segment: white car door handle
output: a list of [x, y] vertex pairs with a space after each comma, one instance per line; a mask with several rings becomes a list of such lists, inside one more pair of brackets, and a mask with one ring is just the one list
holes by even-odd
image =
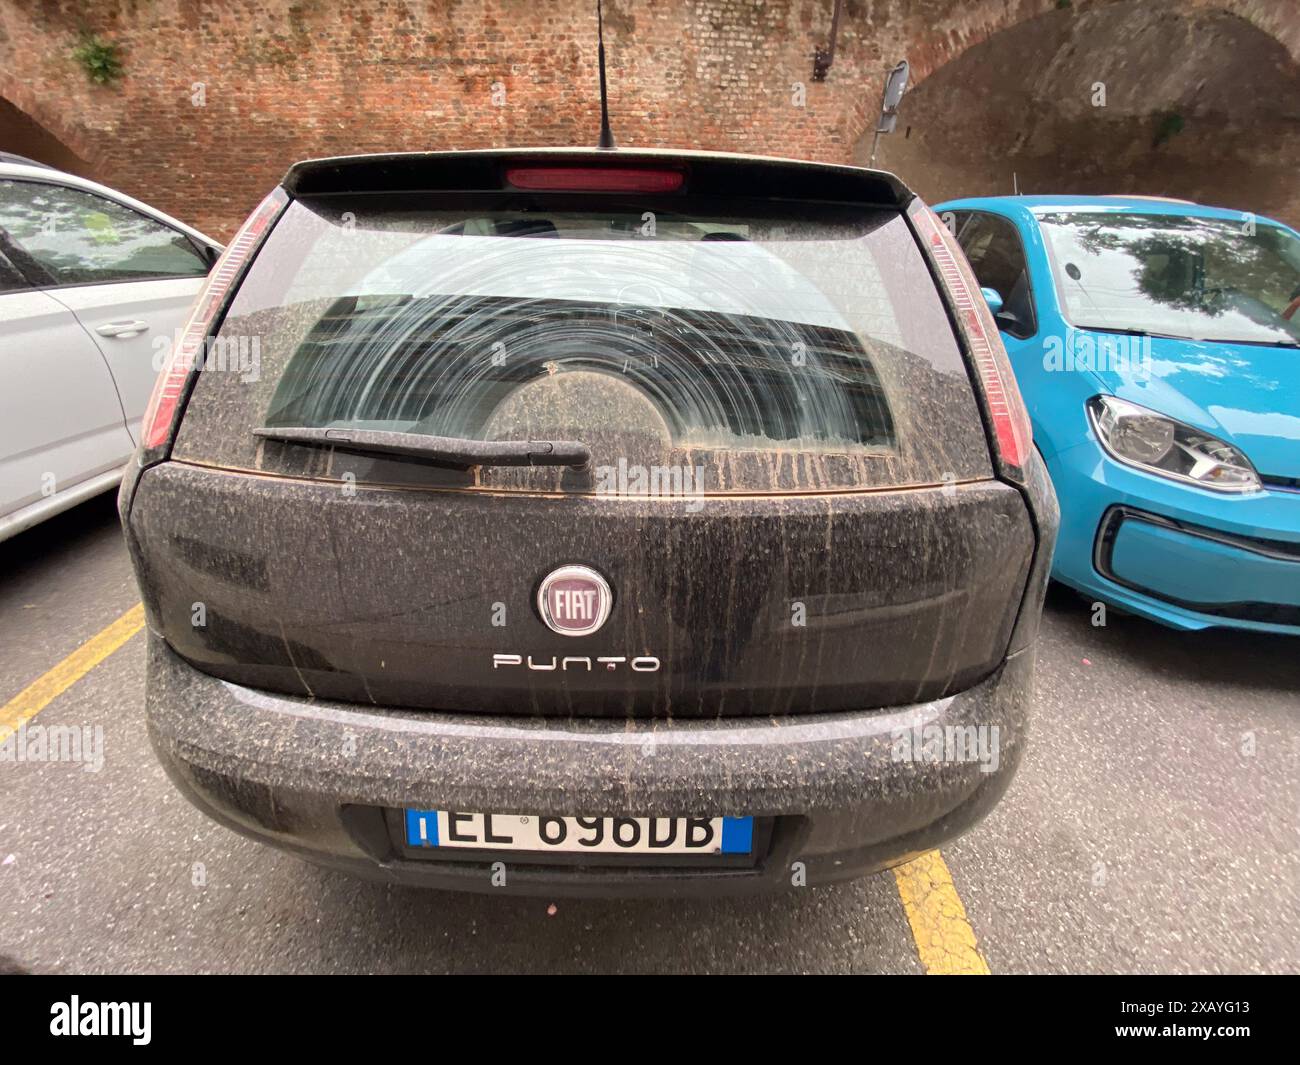
[[124, 339], [136, 336], [148, 330], [148, 323], [140, 320], [131, 320], [106, 323], [96, 327], [96, 333], [106, 337], [122, 338]]

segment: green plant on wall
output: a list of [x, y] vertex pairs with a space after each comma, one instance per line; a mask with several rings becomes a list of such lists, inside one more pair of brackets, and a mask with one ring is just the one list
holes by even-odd
[[109, 84], [121, 76], [123, 67], [120, 46], [113, 42], [107, 41], [98, 34], [83, 32], [77, 45], [72, 52], [73, 57], [83, 68], [92, 82], [103, 85]]
[[1166, 112], [1161, 114], [1153, 141], [1153, 147], [1159, 147], [1171, 139], [1184, 129], [1185, 123], [1182, 115], [1175, 112]]

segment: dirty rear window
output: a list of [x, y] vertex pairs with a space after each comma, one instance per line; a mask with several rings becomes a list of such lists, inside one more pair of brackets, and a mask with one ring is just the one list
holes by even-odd
[[[684, 214], [638, 210], [422, 210], [408, 202], [371, 198], [290, 204], [238, 291], [183, 421], [176, 458], [304, 476], [501, 489], [737, 493], [862, 488], [987, 476], [988, 464], [981, 424], [947, 317], [905, 220], [896, 211]], [[578, 440], [592, 449], [595, 480], [576, 481], [561, 468], [445, 470], [412, 459], [351, 454], [262, 440], [251, 433], [259, 426], [364, 428], [479, 440]]]

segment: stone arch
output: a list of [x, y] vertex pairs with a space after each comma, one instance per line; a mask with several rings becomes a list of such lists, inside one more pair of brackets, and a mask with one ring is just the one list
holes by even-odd
[[[1268, 28], [1275, 4], [1189, 0], [1109, 0], [1010, 20], [1006, 26], [956, 50], [949, 61], [927, 71], [904, 101], [897, 132], [882, 139], [876, 165], [896, 171], [930, 202], [961, 195], [1029, 193], [1166, 195], [1252, 211], [1300, 224], [1300, 194], [1291, 179], [1300, 160], [1300, 47]], [[854, 147], [854, 161], [866, 163], [872, 139], [867, 132]], [[1104, 88], [1099, 106], [1095, 86]]]
[[103, 167], [102, 149], [95, 148], [81, 131], [67, 123], [62, 114], [8, 73], [0, 72], [0, 150], [13, 152], [79, 175], [97, 178]]
[[[1002, 0], [975, 0], [955, 5], [954, 18], [933, 23], [912, 35], [908, 57], [912, 67], [912, 87], [917, 89], [928, 76], [998, 33], [1050, 13], [1089, 13], [1108, 6], [1125, 4], [1128, 0], [1074, 0], [1063, 8], [1058, 0], [1026, 0], [1014, 5]], [[1216, 11], [1236, 16], [1273, 38], [1288, 51], [1293, 61], [1300, 63], [1300, 24], [1294, 0], [1170, 0], [1172, 6], [1187, 11]]]

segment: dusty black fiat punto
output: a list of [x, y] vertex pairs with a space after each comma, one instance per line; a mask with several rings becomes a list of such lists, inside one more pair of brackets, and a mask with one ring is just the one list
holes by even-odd
[[858, 876], [909, 859], [972, 826], [1004, 792], [1025, 744], [1034, 644], [1058, 514], [993, 322], [959, 249], [930, 210], [891, 175], [856, 168], [721, 154], [559, 149], [354, 157], [300, 162], [255, 211], [213, 272], [146, 415], [143, 444], [119, 504], [149, 618], [147, 716], [154, 747], [178, 788], [224, 825], [317, 862], [391, 881], [473, 891], [652, 894], [773, 890]]

